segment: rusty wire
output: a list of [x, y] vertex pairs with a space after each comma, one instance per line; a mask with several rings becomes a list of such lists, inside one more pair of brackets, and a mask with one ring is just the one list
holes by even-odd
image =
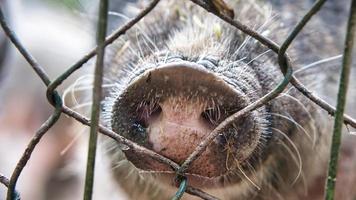
[[[125, 144], [137, 153], [146, 155], [160, 162], [169, 166], [176, 171], [177, 175], [184, 177], [186, 171], [194, 160], [198, 158], [205, 149], [216, 136], [220, 129], [230, 122], [263, 105], [279, 95], [286, 87], [290, 83], [300, 91], [305, 96], [332, 115], [338, 112], [336, 109], [315, 95], [298, 80], [293, 74], [292, 67], [290, 63], [290, 59], [286, 53], [288, 47], [312, 16], [319, 11], [325, 0], [318, 0], [295, 27], [281, 46], [278, 45], [237, 20], [232, 19], [230, 15], [222, 12], [214, 6], [213, 1], [205, 0], [190, 0], [207, 11], [212, 13], [221, 19], [250, 36], [257, 40], [275, 52], [278, 56], [280, 68], [285, 77], [276, 88], [255, 102], [249, 105], [240, 111], [232, 115], [222, 122], [216, 129], [211, 132], [209, 136], [198, 145], [195, 150], [186, 160], [181, 166], [173, 161], [153, 151], [141, 146], [130, 140], [97, 123], [91, 123], [91, 121], [79, 113], [63, 105], [60, 97], [55, 89], [64, 82], [70, 75], [83, 66], [88, 60], [97, 55], [99, 51], [99, 46], [93, 49], [53, 81], [50, 80], [44, 69], [26, 49], [17, 38], [6, 22], [0, 4], [0, 19], [1, 25], [6, 34], [47, 87], [47, 99], [55, 108], [55, 110], [48, 120], [42, 125], [30, 142], [24, 153], [17, 164], [15, 169], [11, 176], [10, 180], [4, 176], [0, 174], [0, 182], [8, 187], [7, 200], [19, 199], [20, 198], [15, 189], [17, 181], [22, 171], [36, 146], [44, 135], [56, 122], [61, 114], [61, 112], [75, 119], [85, 125], [89, 126], [93, 125], [98, 126], [98, 131], [120, 143]], [[118, 29], [104, 41], [102, 47], [109, 45], [122, 35], [156, 7], [160, 0], [154, 0], [137, 15]], [[187, 185], [186, 179], [181, 179], [180, 189], [174, 198], [179, 199], [186, 192], [204, 199], [216, 200], [217, 198], [199, 189]], [[356, 128], [356, 120], [347, 115], [343, 115], [344, 123]]]

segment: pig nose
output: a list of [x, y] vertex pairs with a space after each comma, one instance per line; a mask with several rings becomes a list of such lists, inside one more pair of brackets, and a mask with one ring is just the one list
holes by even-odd
[[[113, 130], [134, 141], [180, 164], [184, 162], [196, 148], [213, 130], [220, 123], [230, 115], [246, 106], [248, 102], [245, 94], [238, 88], [233, 87], [233, 84], [229, 84], [219, 75], [209, 71], [200, 65], [186, 61], [186, 62], [169, 63], [146, 71], [139, 76], [131, 80], [128, 87], [117, 96], [112, 107], [112, 118], [111, 123]], [[238, 121], [229, 123], [221, 132], [219, 136], [213, 140], [201, 155], [192, 163], [187, 172], [199, 176], [210, 178], [221, 176], [225, 174], [239, 162], [247, 159], [258, 142], [259, 132], [254, 124], [255, 117], [249, 113]], [[170, 171], [171, 169], [152, 159], [139, 154], [130, 149], [124, 151], [127, 158], [138, 168], [149, 171]]]
[[181, 164], [189, 155], [203, 138], [212, 131], [214, 127], [206, 116], [207, 116], [204, 111], [205, 107], [204, 103], [197, 100], [189, 100], [183, 97], [172, 97], [157, 105], [156, 111], [146, 119], [146, 123], [148, 136], [148, 140], [152, 145], [155, 151], [160, 153]]

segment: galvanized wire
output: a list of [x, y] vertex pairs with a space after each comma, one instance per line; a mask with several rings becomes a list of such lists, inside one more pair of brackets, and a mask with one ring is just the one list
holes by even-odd
[[[214, 2], [207, 0], [190, 0], [207, 11], [212, 13], [226, 22], [265, 45], [277, 54], [280, 68], [284, 76], [283, 81], [274, 89], [260, 99], [224, 120], [215, 130], [210, 133], [208, 137], [197, 146], [195, 150], [186, 160], [181, 166], [171, 160], [153, 151], [139, 145], [134, 142], [129, 140], [107, 128], [98, 124], [97, 120], [91, 120], [63, 105], [61, 99], [55, 89], [60, 85], [73, 73], [80, 68], [90, 59], [95, 56], [104, 51], [104, 47], [113, 42], [153, 10], [159, 2], [159, 0], [154, 0], [135, 17], [121, 27], [111, 35], [97, 47], [92, 50], [57, 78], [53, 82], [49, 79], [44, 69], [40, 65], [23, 46], [9, 27], [3, 15], [1, 5], [0, 6], [0, 19], [1, 25], [8, 37], [20, 52], [47, 87], [47, 99], [55, 108], [54, 112], [51, 116], [40, 128], [30, 142], [9, 180], [4, 176], [0, 175], [0, 182], [8, 187], [7, 200], [12, 200], [20, 197], [15, 189], [17, 181], [22, 171], [36, 146], [44, 135], [57, 121], [61, 113], [65, 114], [88, 126], [98, 126], [92, 130], [96, 134], [97, 130], [101, 133], [110, 137], [118, 142], [126, 145], [136, 153], [147, 155], [156, 160], [171, 167], [180, 176], [184, 177], [191, 163], [198, 158], [205, 149], [217, 135], [220, 129], [224, 128], [228, 123], [265, 104], [280, 94], [286, 87], [288, 83], [292, 83], [300, 92], [332, 115], [336, 114], [339, 122], [343, 122], [356, 128], [356, 120], [340, 112], [340, 108], [335, 109], [320, 98], [315, 95], [302, 84], [299, 81], [293, 74], [292, 67], [290, 63], [290, 59], [286, 53], [286, 50], [313, 15], [318, 12], [326, 0], [320, 0], [316, 2], [295, 27], [281, 46], [267, 38], [240, 22], [231, 18], [231, 14], [223, 12], [216, 8]], [[183, 196], [184, 192], [197, 196], [203, 199], [217, 199], [217, 198], [201, 190], [187, 185], [185, 177], [181, 182], [179, 189], [174, 198], [179, 199]], [[344, 60], [351, 57], [345, 50]], [[88, 190], [85, 195], [91, 196], [92, 191]], [[99, 106], [100, 102], [96, 101], [92, 106]], [[85, 178], [93, 178], [94, 174], [92, 173]], [[101, 85], [100, 82], [95, 82], [94, 87]], [[94, 96], [100, 94], [100, 92], [94, 92]], [[355, 0], [353, 0], [353, 7], [355, 7]], [[100, 78], [102, 74], [98, 73]]]

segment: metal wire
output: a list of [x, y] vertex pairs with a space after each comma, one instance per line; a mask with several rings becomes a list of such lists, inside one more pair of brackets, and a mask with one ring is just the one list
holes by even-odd
[[334, 121], [334, 127], [332, 141], [331, 152], [330, 156], [328, 173], [327, 178], [326, 193], [325, 200], [331, 200], [334, 198], [336, 178], [339, 151], [341, 144], [341, 137], [343, 121], [343, 117], [346, 103], [346, 97], [350, 75], [351, 68], [352, 64], [352, 54], [356, 32], [356, 0], [352, 0], [350, 14], [346, 34], [343, 57], [342, 68], [340, 76], [340, 80], [338, 93], [337, 100], [337, 109]]
[[[98, 58], [103, 57], [101, 53], [107, 45], [112, 43], [154, 9], [160, 0], [153, 0], [135, 17], [130, 20], [111, 35], [107, 37], [105, 41], [101, 41], [100, 45], [92, 50], [70, 67], [56, 79], [51, 81], [43, 68], [21, 43], [8, 25], [5, 19], [0, 4], [0, 22], [5, 33], [47, 87], [47, 100], [56, 108], [50, 117], [39, 129], [28, 145], [24, 153], [17, 164], [15, 169], [11, 176], [10, 180], [4, 176], [0, 174], [0, 182], [8, 187], [7, 200], [20, 199], [19, 193], [15, 190], [17, 181], [22, 171], [36, 146], [45, 134], [57, 121], [62, 112], [87, 126], [94, 126], [93, 133], [99, 132], [110, 137], [120, 143], [127, 145], [132, 150], [137, 153], [146, 155], [160, 162], [169, 166], [176, 171], [177, 175], [183, 177], [180, 183], [179, 189], [173, 199], [180, 199], [185, 192], [199, 197], [203, 199], [216, 200], [217, 198], [199, 189], [187, 185], [187, 180], [184, 173], [189, 169], [190, 164], [200, 156], [215, 137], [218, 135], [219, 131], [232, 121], [237, 119], [257, 108], [264, 105], [276, 97], [291, 83], [305, 96], [328, 112], [333, 115], [337, 114], [339, 121], [356, 128], [356, 120], [342, 113], [339, 107], [336, 109], [328, 104], [323, 100], [315, 95], [307, 88], [293, 75], [293, 71], [289, 57], [286, 53], [286, 51], [295, 38], [314, 14], [316, 14], [325, 2], [325, 0], [320, 0], [316, 2], [295, 27], [285, 40], [281, 46], [267, 38], [240, 22], [231, 18], [231, 13], [222, 12], [214, 6], [214, 2], [207, 0], [190, 0], [207, 11], [212, 13], [221, 19], [255, 39], [275, 52], [278, 56], [278, 61], [284, 78], [275, 89], [255, 102], [227, 118], [201, 142], [183, 164], [179, 165], [173, 161], [153, 151], [141, 146], [106, 128], [98, 124], [98, 120], [91, 120], [63, 105], [60, 97], [55, 89], [60, 85], [73, 73], [80, 68], [90, 59], [98, 54]], [[344, 59], [351, 59], [351, 53], [347, 54], [345, 50]], [[85, 192], [88, 197], [92, 195], [92, 189]], [[99, 106], [100, 101], [95, 101], [92, 106]], [[93, 178], [94, 173], [90, 173], [86, 178]], [[94, 84], [94, 87], [100, 87], [100, 81]], [[100, 95], [100, 92], [94, 91], [94, 95]], [[353, 7], [355, 7], [355, 0], [353, 0]], [[98, 73], [101, 79], [103, 74]], [[333, 192], [334, 189], [327, 189]], [[341, 75], [344, 77], [348, 73]]]
[[179, 180], [180, 182], [178, 190], [171, 200], [178, 200], [182, 198], [187, 188], [187, 178], [184, 177], [180, 177]]
[[98, 127], [100, 116], [100, 103], [102, 95], [103, 71], [104, 66], [105, 46], [105, 41], [107, 26], [108, 10], [109, 4], [108, 0], [101, 0], [99, 7], [99, 17], [97, 29], [97, 38], [98, 50], [94, 75], [93, 100], [91, 111], [91, 117], [90, 134], [89, 138], [87, 164], [85, 180], [84, 193], [84, 200], [91, 200], [93, 191], [94, 179], [94, 175], [96, 155], [98, 132]]

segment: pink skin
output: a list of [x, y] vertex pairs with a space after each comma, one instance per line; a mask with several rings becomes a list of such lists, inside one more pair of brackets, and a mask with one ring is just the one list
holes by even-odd
[[[166, 156], [180, 163], [182, 163], [193, 150], [197, 144], [197, 141], [201, 141], [205, 136], [213, 130], [211, 126], [205, 121], [201, 115], [205, 108], [197, 102], [187, 100], [183, 100], [178, 102], [171, 98], [160, 104], [162, 110], [160, 114], [153, 119], [149, 119], [149, 142], [153, 144], [153, 150], [160, 152]], [[179, 104], [179, 108], [177, 108], [177, 104]], [[169, 151], [166, 149], [172, 149]]]
[[[170, 97], [153, 105], [148, 105], [141, 107], [142, 115], [141, 114], [142, 120], [146, 122], [148, 137], [148, 141], [152, 146], [153, 150], [173, 160], [178, 163], [183, 163], [199, 144], [215, 127], [210, 120], [203, 116], [203, 114], [209, 107], [207, 101], [201, 98], [187, 98], [179, 94], [178, 96]], [[217, 159], [210, 155], [216, 155], [217, 149], [214, 145], [206, 150], [200, 158], [193, 162], [189, 172], [196, 175], [208, 178], [219, 176], [226, 171], [220, 164], [217, 165], [216, 160]], [[156, 170], [160, 168], [154, 163]]]

